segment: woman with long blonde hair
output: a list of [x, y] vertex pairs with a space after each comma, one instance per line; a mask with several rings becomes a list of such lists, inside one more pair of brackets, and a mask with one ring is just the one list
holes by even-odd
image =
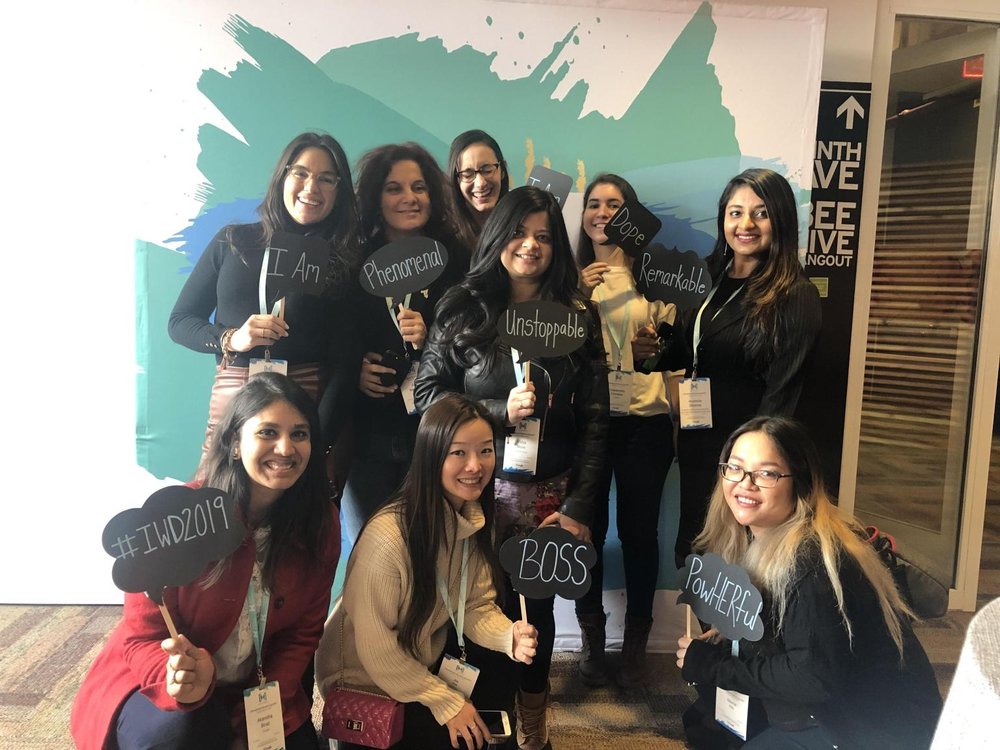
[[740, 641], [735, 655], [729, 643], [718, 643], [714, 630], [696, 639], [685, 636], [678, 639], [678, 663], [685, 679], [698, 685], [700, 699], [684, 716], [692, 747], [728, 747], [732, 737], [713, 723], [715, 686], [750, 696], [747, 748], [928, 748], [942, 703], [931, 666], [911, 627], [912, 612], [897, 590], [891, 575], [854, 521], [840, 516], [824, 489], [819, 456], [805, 429], [792, 418], [758, 416], [731, 433], [720, 456], [719, 479], [711, 497], [704, 529], [695, 541], [695, 551], [714, 553], [745, 568], [764, 599], [764, 636], [757, 642]]

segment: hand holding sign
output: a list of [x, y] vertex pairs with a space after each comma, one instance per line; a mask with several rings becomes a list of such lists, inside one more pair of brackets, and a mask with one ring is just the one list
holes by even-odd
[[556, 595], [569, 599], [580, 599], [589, 589], [592, 582], [590, 571], [597, 559], [596, 551], [592, 543], [579, 541], [569, 532], [556, 525], [539, 527], [527, 537], [511, 537], [500, 547], [500, 563], [510, 576], [512, 585], [522, 598], [522, 619], [527, 620], [524, 610], [524, 597], [540, 599]]
[[636, 289], [648, 299], [673, 303], [681, 310], [693, 308], [705, 298], [711, 289], [711, 278], [705, 260], [692, 251], [682, 253], [677, 249], [667, 250], [664, 246], [657, 243], [650, 246], [640, 253], [635, 269]]
[[223, 559], [239, 546], [245, 536], [245, 527], [235, 514], [235, 503], [225, 492], [210, 488], [193, 489], [185, 486], [170, 486], [154, 492], [139, 509], [129, 509], [117, 514], [106, 524], [102, 537], [103, 547], [115, 560], [112, 572], [113, 581], [118, 588], [131, 593], [145, 592], [161, 609], [175, 638], [176, 632], [163, 605], [163, 587], [185, 585], [195, 579], [209, 562]]
[[619, 246], [629, 257], [636, 257], [641, 249], [651, 242], [662, 226], [662, 222], [639, 202], [632, 200], [627, 200], [615, 213], [606, 224], [604, 230], [608, 241], [602, 244]]
[[694, 554], [687, 555], [684, 567], [678, 573], [678, 581], [681, 592], [676, 602], [689, 604], [699, 619], [716, 627], [723, 636], [734, 641], [744, 638], [750, 641], [758, 641], [763, 635], [763, 624], [760, 617], [763, 605], [762, 595], [750, 581], [747, 571], [738, 565], [729, 565], [718, 555], [707, 553], [701, 556]]

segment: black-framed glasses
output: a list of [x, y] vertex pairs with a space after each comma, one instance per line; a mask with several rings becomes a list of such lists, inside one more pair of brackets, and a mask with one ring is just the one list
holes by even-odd
[[482, 175], [485, 179], [491, 176], [501, 167], [500, 163], [488, 163], [481, 166], [477, 169], [469, 168], [459, 171], [456, 173], [460, 181], [464, 183], [468, 183], [473, 182], [477, 174]]
[[286, 176], [299, 183], [303, 184], [311, 179], [315, 180], [322, 186], [333, 188], [339, 183], [339, 176], [331, 172], [327, 172], [313, 173], [301, 165], [291, 164], [286, 167]]
[[720, 463], [719, 470], [722, 478], [733, 483], [739, 483], [748, 475], [752, 483], [759, 488], [766, 489], [775, 487], [782, 478], [790, 477], [793, 475], [765, 469], [750, 471], [736, 464]]

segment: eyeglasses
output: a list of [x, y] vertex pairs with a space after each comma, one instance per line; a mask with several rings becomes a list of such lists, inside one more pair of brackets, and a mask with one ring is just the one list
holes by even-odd
[[492, 176], [500, 167], [500, 163], [487, 163], [477, 169], [467, 168], [456, 173], [460, 181], [464, 183], [468, 183], [473, 182], [477, 174], [481, 175], [485, 178]]
[[728, 463], [720, 463], [719, 467], [721, 478], [734, 483], [742, 482], [745, 476], [749, 476], [752, 483], [759, 488], [767, 489], [775, 487], [781, 478], [791, 477], [792, 475], [765, 469], [752, 471], [747, 470], [740, 466]]
[[286, 167], [286, 176], [295, 181], [303, 184], [309, 180], [314, 180], [320, 183], [321, 186], [332, 188], [336, 186], [339, 182], [339, 177], [333, 173], [329, 172], [323, 172], [316, 174], [301, 166], [293, 164]]

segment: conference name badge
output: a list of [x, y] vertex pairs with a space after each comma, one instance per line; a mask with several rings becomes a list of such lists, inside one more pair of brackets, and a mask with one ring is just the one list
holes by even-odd
[[462, 693], [468, 700], [471, 696], [480, 673], [479, 668], [458, 659], [453, 656], [446, 654], [443, 659], [438, 675], [446, 684]]
[[249, 750], [283, 750], [285, 742], [283, 719], [279, 686], [276, 680], [260, 686], [244, 690], [244, 702]]
[[249, 363], [249, 377], [253, 377], [258, 374], [272, 372], [287, 376], [288, 368], [287, 360], [281, 359], [271, 359], [269, 356], [264, 358], [252, 358]]
[[686, 378], [679, 382], [680, 429], [709, 429], [713, 427], [712, 415], [710, 378]]
[[406, 410], [409, 415], [415, 415], [418, 413], [415, 406], [414, 387], [419, 365], [419, 361], [413, 361], [407, 374], [400, 387], [400, 392], [403, 399]]
[[747, 740], [747, 733], [749, 702], [749, 697], [741, 693], [717, 688], [715, 718], [720, 724], [743, 740]]
[[616, 369], [608, 372], [608, 377], [610, 401], [610, 416], [627, 416], [632, 398], [634, 372]]
[[531, 417], [521, 421], [516, 427], [513, 434], [506, 437], [505, 442], [503, 470], [508, 473], [521, 474], [532, 477], [536, 472], [541, 420], [535, 417]]

